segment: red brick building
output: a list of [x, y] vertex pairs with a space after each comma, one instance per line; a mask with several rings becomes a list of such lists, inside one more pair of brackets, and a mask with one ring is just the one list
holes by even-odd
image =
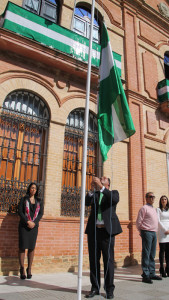
[[[91, 1], [45, 0], [32, 1], [26, 0], [17, 0], [10, 2], [1, 0], [0, 9], [0, 58], [1, 62], [0, 77], [0, 125], [0, 236], [1, 242], [0, 249], [1, 275], [19, 271], [17, 256], [18, 250], [18, 216], [9, 212], [25, 191], [27, 185], [31, 180], [39, 183], [41, 195], [44, 200], [44, 215], [40, 225], [34, 263], [34, 271], [53, 272], [59, 270], [74, 270], [78, 263], [78, 254], [80, 214], [80, 195], [86, 86]], [[169, 118], [168, 106], [169, 96], [169, 6], [168, 0], [138, 0], [134, 1], [126, 0], [96, 0], [90, 100], [90, 115], [86, 188], [88, 189], [92, 176], [104, 174], [111, 178], [112, 188], [119, 190], [120, 196], [117, 212], [124, 232], [116, 238], [115, 258], [116, 264], [123, 265], [140, 262], [141, 241], [135, 226], [138, 210], [144, 203], [145, 192], [151, 190], [156, 194], [155, 208], [158, 206], [158, 200], [162, 194], [168, 195], [168, 164], [169, 140], [168, 136]], [[97, 92], [100, 49], [100, 39], [103, 16], [107, 26], [114, 56], [120, 73], [136, 130], [136, 134], [129, 139], [114, 145], [109, 152], [108, 159], [103, 166], [99, 153], [97, 133]], [[84, 267], [88, 268], [88, 256], [86, 240], [84, 235]]]

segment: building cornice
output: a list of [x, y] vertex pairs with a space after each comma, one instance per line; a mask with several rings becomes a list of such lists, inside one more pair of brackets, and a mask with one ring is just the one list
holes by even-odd
[[[158, 143], [165, 144], [167, 143], [163, 140], [156, 138], [152, 136], [146, 135], [148, 134], [144, 134], [144, 138], [151, 140]], [[158, 149], [158, 151], [163, 152], [165, 151], [163, 151]], [[150, 148], [151, 147], [146, 146], [146, 148]], [[153, 148], [152, 148], [153, 150], [157, 150]]]
[[128, 97], [132, 98], [132, 99], [140, 102], [143, 103], [146, 101], [146, 97], [139, 93], [129, 89], [128, 88], [125, 92], [127, 97], [130, 98]]
[[[86, 80], [87, 76], [88, 64], [73, 58], [68, 55], [57, 50], [52, 49], [46, 46], [40, 44], [39, 42], [33, 41], [25, 37], [20, 36], [5, 29], [0, 28], [0, 51], [11, 52], [16, 54], [24, 58], [30, 59], [38, 63], [46, 65], [49, 68], [58, 70], [66, 72], [72, 76], [76, 76], [77, 78], [81, 78]], [[98, 68], [92, 66], [91, 79], [92, 83], [97, 83], [98, 79]]]
[[138, 101], [136, 102], [141, 103], [154, 109], [158, 109], [159, 107], [159, 102], [155, 101], [155, 98], [154, 100], [150, 99], [145, 96], [141, 95], [141, 94], [134, 91], [128, 89], [128, 90], [125, 91], [127, 98], [131, 98], [133, 100]]

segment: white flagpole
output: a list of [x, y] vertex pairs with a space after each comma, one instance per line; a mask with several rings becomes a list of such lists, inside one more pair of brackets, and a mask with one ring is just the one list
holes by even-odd
[[94, 16], [94, 12], [95, 0], [92, 0], [91, 18], [90, 31], [89, 51], [88, 58], [88, 69], [86, 87], [86, 103], [85, 110], [84, 129], [84, 133], [83, 150], [82, 171], [81, 192], [81, 206], [80, 223], [79, 244], [79, 249], [78, 270], [78, 279], [77, 296], [77, 300], [81, 300], [81, 296], [82, 276], [83, 254], [83, 244], [84, 226], [84, 222], [85, 202], [85, 198], [86, 178], [86, 172], [87, 154], [87, 150], [88, 130], [89, 108], [90, 87], [91, 73], [91, 68], [92, 50], [93, 30]]

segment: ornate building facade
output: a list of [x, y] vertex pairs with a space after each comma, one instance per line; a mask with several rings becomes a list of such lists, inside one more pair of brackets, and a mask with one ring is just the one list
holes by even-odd
[[[80, 199], [85, 103], [90, 21], [91, 1], [55, 0], [14, 0], [10, 2], [1, 0], [0, 9], [0, 59], [1, 63], [0, 76], [0, 231], [1, 244], [0, 249], [1, 274], [17, 273], [18, 269], [18, 216], [13, 212], [20, 198], [24, 193], [29, 182], [34, 181], [39, 184], [40, 194], [44, 201], [44, 215], [40, 225], [34, 263], [34, 272], [53, 272], [61, 270], [76, 270], [78, 263], [78, 254], [80, 215]], [[169, 143], [169, 16], [169, 0], [142, 0], [96, 0], [95, 13], [91, 80], [86, 189], [88, 190], [93, 176], [105, 175], [111, 178], [112, 189], [119, 189], [120, 199], [117, 211], [123, 230], [122, 234], [116, 238], [115, 261], [117, 265], [125, 265], [140, 262], [141, 252], [141, 241], [135, 225], [138, 210], [144, 204], [146, 191], [153, 191], [156, 196], [155, 207], [157, 207], [160, 196], [164, 194], [168, 195]], [[100, 51], [100, 40], [103, 18], [106, 23], [114, 56], [123, 84], [128, 101], [136, 132], [131, 138], [114, 145], [109, 152], [108, 159], [103, 166], [99, 150], [97, 128], [97, 97]], [[84, 234], [84, 268], [88, 268], [88, 255], [86, 239]], [[85, 210], [86, 219], [89, 212]]]

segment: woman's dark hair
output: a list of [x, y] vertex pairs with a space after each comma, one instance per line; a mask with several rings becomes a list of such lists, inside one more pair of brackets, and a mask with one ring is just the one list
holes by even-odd
[[35, 197], [39, 197], [38, 196], [39, 189], [37, 184], [33, 182], [31, 182], [28, 187], [27, 190], [26, 195], [29, 195], [30, 197], [30, 189], [32, 185], [35, 185], [36, 186], [36, 190]]
[[161, 201], [164, 196], [167, 200], [166, 208], [168, 211], [169, 207], [169, 201], [167, 196], [166, 195], [162, 195], [160, 198], [159, 203], [159, 207], [162, 211], [163, 207]]

